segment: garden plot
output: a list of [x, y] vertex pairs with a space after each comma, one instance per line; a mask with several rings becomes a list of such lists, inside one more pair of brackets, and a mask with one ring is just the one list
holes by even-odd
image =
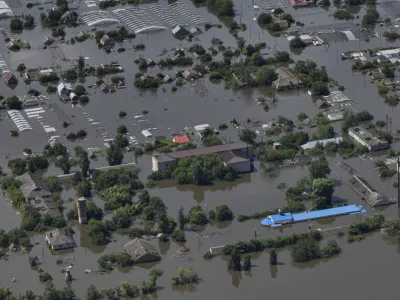
[[119, 23], [119, 20], [115, 19], [109, 12], [103, 11], [92, 11], [90, 12], [84, 13], [82, 16], [82, 20], [89, 26], [98, 25], [102, 25], [115, 23]]
[[131, 8], [123, 8], [115, 9], [113, 12], [117, 17], [136, 33], [139, 33], [147, 31], [155, 31], [168, 29], [158, 21], [151, 16], [143, 9], [137, 8]]
[[178, 25], [183, 25], [188, 23], [188, 21], [187, 21], [177, 14], [176, 12], [169, 8], [158, 5], [153, 5], [149, 7], [149, 10], [156, 15], [171, 27], [173, 28], [177, 26]]
[[186, 4], [178, 2], [174, 3], [169, 6], [176, 11], [190, 22], [191, 24], [198, 25], [202, 24], [207, 23], [207, 20], [196, 12], [193, 8]]

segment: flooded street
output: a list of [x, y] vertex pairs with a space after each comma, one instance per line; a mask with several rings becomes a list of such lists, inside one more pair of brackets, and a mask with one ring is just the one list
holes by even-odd
[[[278, 266], [269, 266], [269, 252], [252, 253], [252, 270], [240, 273], [227, 271], [227, 257], [218, 256], [208, 261], [202, 257], [212, 247], [252, 239], [255, 231], [260, 239], [308, 231], [308, 223], [295, 224], [277, 229], [262, 227], [259, 220], [238, 221], [236, 216], [270, 210], [286, 205], [285, 190], [276, 187], [283, 182], [289, 187], [295, 185], [298, 180], [309, 175], [308, 166], [290, 166], [266, 173], [262, 170], [259, 161], [254, 161], [254, 172], [242, 175], [234, 182], [220, 182], [207, 186], [177, 185], [171, 180], [159, 181], [156, 187], [149, 189], [150, 195], [159, 197], [166, 203], [168, 215], [176, 219], [180, 206], [187, 213], [192, 206], [201, 205], [205, 211], [226, 203], [236, 217], [230, 222], [210, 223], [199, 232], [191, 231], [189, 224], [185, 230], [189, 254], [181, 256], [175, 251], [182, 245], [173, 241], [162, 243], [153, 241], [162, 257], [160, 262], [138, 265], [130, 269], [116, 269], [110, 274], [99, 274], [97, 260], [104, 254], [123, 252], [122, 246], [130, 240], [127, 236], [115, 235], [112, 242], [106, 246], [91, 246], [84, 225], [73, 224], [74, 238], [78, 247], [53, 253], [47, 247], [42, 232], [31, 236], [34, 246], [28, 256], [37, 256], [42, 263], [39, 267], [53, 275], [55, 285], [60, 288], [67, 284], [56, 260], [63, 260], [63, 266], [72, 265], [73, 282], [69, 283], [79, 298], [84, 299], [88, 286], [93, 283], [98, 289], [118, 287], [124, 280], [138, 285], [148, 278], [150, 268], [155, 266], [165, 272], [157, 281], [158, 292], [140, 299], [235, 299], [277, 297], [285, 299], [378, 299], [384, 294], [387, 299], [398, 298], [397, 273], [400, 249], [399, 243], [378, 232], [359, 242], [348, 243], [345, 237], [332, 236], [322, 239], [321, 246], [331, 239], [336, 239], [343, 252], [337, 257], [305, 263], [293, 263], [288, 248], [278, 250]], [[0, 166], [8, 172], [7, 161], [11, 158], [24, 157], [22, 150], [28, 148], [40, 153], [50, 137], [45, 131], [43, 124], [53, 125], [60, 142], [72, 153], [75, 146], [105, 148], [104, 132], [114, 137], [118, 126], [126, 125], [130, 134], [142, 144], [149, 140], [140, 132], [151, 127], [153, 136], [170, 136], [189, 125], [208, 124], [215, 128], [234, 119], [243, 124], [248, 118], [266, 123], [280, 116], [295, 120], [301, 111], [312, 117], [320, 110], [314, 105], [315, 99], [304, 89], [276, 93], [277, 101], [267, 112], [254, 99], [260, 96], [271, 98], [271, 88], [224, 89], [224, 83], [210, 82], [208, 78], [202, 78], [196, 83], [187, 82], [175, 91], [171, 90], [173, 84], [165, 84], [154, 90], [140, 90], [134, 87], [133, 78], [139, 70], [135, 60], [142, 58], [158, 61], [163, 49], [181, 48], [186, 49], [197, 43], [209, 48], [212, 38], [220, 38], [226, 47], [237, 47], [237, 43], [225, 25], [205, 31], [191, 42], [174, 38], [168, 26], [167, 30], [137, 34], [135, 39], [125, 41], [109, 54], [98, 48], [94, 39], [74, 44], [56, 43], [57, 50], [42, 49], [42, 39], [51, 33], [40, 26], [40, 11], [35, 5], [29, 12], [34, 15], [37, 25], [32, 31], [24, 30], [17, 38], [29, 40], [32, 50], [9, 51], [4, 43], [0, 42], [0, 52], [9, 69], [14, 71], [21, 62], [29, 68], [44, 67], [53, 69], [60, 74], [61, 70], [73, 66], [79, 56], [87, 57], [86, 63], [93, 66], [117, 61], [124, 69], [126, 88], [108, 94], [101, 92], [99, 88], [87, 88], [90, 101], [84, 106], [61, 102], [57, 94], [46, 94], [46, 87], [36, 82], [27, 85], [21, 81], [13, 90], [0, 79], [0, 94], [6, 98], [13, 95], [26, 96], [29, 89], [36, 89], [50, 98], [40, 105], [46, 108], [42, 118], [26, 118], [33, 130], [20, 132], [18, 138], [11, 137], [10, 132], [16, 126], [3, 110], [0, 125]], [[285, 36], [274, 37], [257, 25], [256, 16], [261, 13], [252, 9], [251, 4], [235, 0], [236, 20], [247, 25], [247, 30], [237, 33], [249, 43], [266, 42], [266, 51], [289, 51], [293, 61], [311, 59], [319, 66], [325, 66], [329, 76], [345, 88], [344, 92], [351, 100], [351, 108], [355, 113], [366, 109], [374, 115], [374, 121], [392, 118], [392, 133], [400, 128], [400, 106], [389, 107], [379, 95], [377, 87], [367, 75], [352, 71], [352, 60], [341, 60], [341, 52], [400, 46], [400, 42], [389, 42], [373, 36], [369, 41], [355, 40], [320, 46], [310, 46], [301, 51], [292, 51]], [[399, 218], [400, 214], [397, 204], [381, 208], [371, 208], [346, 184], [350, 176], [336, 166], [343, 159], [338, 155], [328, 158], [332, 171], [329, 177], [336, 180], [334, 199], [347, 200], [347, 204], [361, 204], [367, 209], [367, 214], [346, 216], [313, 221], [312, 229], [324, 229], [347, 225], [380, 212], [388, 218]], [[45, 285], [40, 282], [37, 271], [29, 266], [27, 254], [13, 253], [7, 260], [0, 260], [0, 287], [10, 286], [14, 295], [30, 290], [38, 294], [43, 292]], [[377, 190], [389, 198], [397, 198], [397, 189], [393, 187], [396, 176], [382, 181], [374, 167], [373, 160], [369, 157], [348, 159], [344, 161]], [[332, 17], [335, 9], [309, 8], [294, 10], [288, 1], [284, 10], [292, 14], [295, 20], [305, 23], [305, 27], [342, 23]], [[171, 285], [171, 278], [179, 267], [190, 265], [199, 273], [200, 283], [177, 288]], [[0, 192], [0, 228], [6, 230], [19, 226], [20, 220], [14, 209]], [[151, 171], [151, 152], [137, 159], [140, 179], [145, 183]], [[226, 24], [227, 20], [219, 19], [202, 7], [194, 10], [212, 24]], [[238, 131], [230, 124], [228, 129], [219, 131], [225, 141], [238, 141]], [[155, 66], [148, 68], [147, 73], [153, 76], [159, 73], [172, 76], [179, 68], [162, 68]], [[71, 188], [63, 190], [65, 213], [76, 203], [68, 202], [69, 198], [75, 199], [75, 190]], [[84, 128], [88, 134], [85, 139], [73, 142], [67, 140], [66, 135]], [[86, 25], [65, 29], [68, 39], [92, 28]], [[91, 162], [91, 168], [108, 165], [103, 155]], [[51, 165], [43, 176], [60, 175], [62, 170]], [[12, 9], [15, 15], [28, 12], [25, 4]], [[95, 84], [99, 77], [85, 77], [85, 87]], [[136, 162], [133, 153], [125, 153], [124, 163]], [[142, 43], [146, 45], [145, 51], [133, 50], [133, 46]], [[97, 28], [103, 30], [116, 29], [121, 23]], [[103, 201], [96, 195], [94, 201], [103, 208]], [[84, 12], [91, 10], [82, 2], [80, 10]], [[336, 133], [340, 134], [340, 122], [334, 124]], [[0, 20], [0, 25], [8, 27], [9, 20]], [[120, 110], [128, 113], [124, 119], [118, 116]], [[219, 53], [213, 60], [223, 60], [223, 54]], [[112, 75], [102, 77], [105, 82], [110, 82]], [[127, 51], [119, 53], [115, 50], [123, 46]], [[134, 225], [144, 226], [143, 221], [138, 219]], [[68, 120], [70, 126], [63, 128], [62, 123]], [[310, 135], [316, 129], [304, 128]], [[398, 142], [393, 142], [393, 149], [399, 149]], [[149, 113], [138, 118], [146, 109]], [[261, 0], [254, 3], [262, 7]], [[312, 204], [305, 202], [308, 210]], [[101, 122], [101, 129], [94, 125]], [[237, 60], [246, 59], [243, 54]], [[182, 1], [193, 7], [191, 2]], [[365, 13], [362, 8], [359, 17]], [[377, 26], [376, 31], [384, 30]]]

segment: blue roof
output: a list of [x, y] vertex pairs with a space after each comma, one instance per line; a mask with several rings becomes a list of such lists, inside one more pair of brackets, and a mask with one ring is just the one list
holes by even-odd
[[261, 224], [267, 226], [273, 226], [279, 223], [292, 220], [294, 224], [294, 222], [299, 222], [316, 219], [323, 218], [332, 217], [341, 215], [352, 214], [358, 214], [366, 212], [362, 206], [354, 205], [350, 205], [346, 206], [338, 207], [321, 210], [304, 212], [295, 214], [285, 213], [273, 215], [261, 221]]
[[277, 214], [273, 215], [270, 216], [270, 220], [271, 219], [273, 223], [281, 223], [286, 221], [291, 221], [293, 220], [292, 215], [290, 212], [286, 212], [286, 213]]

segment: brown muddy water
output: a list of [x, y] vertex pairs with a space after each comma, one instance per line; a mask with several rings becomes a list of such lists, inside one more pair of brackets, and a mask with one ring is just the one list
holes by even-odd
[[[96, 274], [98, 258], [105, 253], [120, 252], [129, 238], [115, 235], [116, 241], [104, 247], [94, 247], [89, 244], [84, 226], [75, 226], [75, 240], [79, 247], [71, 251], [51, 253], [45, 245], [44, 236], [39, 234], [32, 237], [37, 244], [29, 255], [37, 255], [42, 262], [41, 267], [52, 274], [58, 287], [65, 286], [64, 278], [55, 262], [59, 258], [73, 265], [72, 274], [75, 280], [70, 284], [79, 297], [83, 297], [89, 284], [94, 284], [99, 288], [117, 287], [122, 281], [138, 284], [147, 277], [150, 268], [155, 265], [165, 273], [158, 281], [159, 291], [150, 297], [162, 299], [237, 299], [267, 297], [310, 299], [376, 299], [384, 294], [387, 299], [398, 298], [398, 288], [395, 282], [400, 246], [377, 233], [360, 242], [349, 244], [343, 238], [337, 240], [344, 251], [339, 257], [325, 261], [315, 261], [303, 264], [292, 264], [288, 249], [280, 250], [278, 257], [280, 264], [272, 269], [268, 264], [268, 253], [253, 254], [252, 271], [233, 274], [227, 271], [225, 258], [218, 257], [206, 262], [201, 256], [211, 247], [253, 238], [255, 228], [260, 238], [265, 238], [307, 230], [307, 224], [298, 224], [276, 230], [261, 227], [259, 219], [240, 223], [235, 219], [231, 222], [207, 225], [201, 232], [199, 245], [196, 232], [186, 229], [188, 256], [176, 257], [177, 244], [173, 242], [158, 244], [162, 259], [159, 263], [134, 267], [128, 270], [115, 270], [109, 275]], [[312, 115], [318, 111], [307, 91], [277, 93], [278, 103], [266, 112], [253, 100], [256, 96], [269, 94], [266, 89], [225, 90], [222, 84], [214, 84], [205, 79], [202, 83], [208, 91], [204, 98], [197, 94], [193, 86], [188, 84], [172, 94], [170, 84], [165, 85], [165, 92], [160, 88], [156, 91], [139, 91], [133, 87], [133, 77], [137, 70], [134, 60], [141, 57], [157, 60], [162, 49], [190, 47], [192, 43], [201, 43], [207, 48], [215, 36], [224, 41], [225, 46], [236, 46], [236, 40], [223, 29], [213, 28], [199, 36], [199, 40], [191, 43], [174, 39], [169, 30], [139, 35], [133, 40], [122, 45], [128, 50], [123, 53], [99, 51], [93, 39], [76, 45], [57, 44], [67, 58], [89, 57], [87, 64], [95, 65], [117, 61], [125, 68], [126, 89], [107, 95], [95, 89], [89, 89], [90, 103], [84, 107], [61, 103], [53, 94], [47, 104], [56, 104], [73, 122], [68, 129], [61, 128], [62, 119], [56, 111], [48, 109], [42, 116], [46, 123], [55, 127], [61, 140], [71, 151], [77, 143], [87, 147], [104, 147], [102, 138], [85, 115], [102, 124], [112, 136], [119, 125], [124, 124], [140, 142], [146, 141], [139, 131], [148, 128], [156, 128], [153, 135], [168, 135], [186, 126], [207, 123], [216, 127], [235, 118], [240, 121], [250, 118], [266, 122], [281, 115], [294, 119], [300, 111]], [[227, 204], [237, 216], [285, 206], [284, 191], [276, 188], [283, 181], [289, 186], [308, 174], [307, 166], [284, 168], [273, 174], [264, 174], [255, 161], [255, 172], [241, 176], [237, 181], [204, 187], [190, 186], [177, 186], [167, 181], [152, 189], [151, 194], [161, 197], [168, 207], [168, 215], [175, 216], [182, 205], [186, 212], [195, 204], [212, 209], [219, 204]], [[369, 110], [377, 120], [383, 120], [387, 116], [392, 118], [394, 131], [400, 128], [400, 122], [396, 117], [400, 109], [388, 107], [378, 95], [376, 86], [362, 75], [351, 71], [351, 61], [340, 61], [341, 51], [400, 45], [374, 38], [369, 41], [352, 41], [334, 44], [327, 47], [307, 47], [302, 52], [291, 52], [293, 60], [310, 59], [327, 68], [329, 75], [346, 88], [345, 92], [354, 102], [353, 111]], [[33, 31], [23, 31], [18, 37], [29, 40], [33, 49], [9, 53], [4, 43], [0, 42], [0, 52], [11, 70], [15, 70], [18, 64], [24, 62], [29, 69], [38, 66], [52, 67], [61, 73], [61, 68], [68, 68], [72, 64], [53, 57], [49, 49], [41, 51], [41, 41], [50, 32], [37, 26]], [[7, 157], [19, 157], [24, 147], [40, 152], [48, 139], [38, 119], [28, 119], [34, 130], [21, 133], [18, 138], [11, 138], [8, 132], [16, 127], [10, 119], [0, 122], [0, 166], [6, 169]], [[0, 286], [10, 286], [15, 294], [27, 289], [40, 293], [45, 286], [39, 282], [38, 273], [29, 267], [27, 254], [13, 254], [8, 261], [0, 261]], [[239, 33], [249, 44], [265, 41], [271, 53], [274, 49], [290, 51], [285, 37], [274, 38], [259, 28], [254, 18], [261, 12], [252, 11], [250, 3], [234, 2], [238, 13], [236, 20], [247, 24], [247, 30]], [[356, 158], [345, 161], [379, 191], [390, 197], [396, 197], [397, 192], [392, 186], [393, 180], [382, 181], [374, 171], [371, 159]], [[368, 207], [366, 215], [341, 217], [312, 222], [313, 229], [342, 226], [380, 212], [391, 218], [399, 217], [396, 205], [377, 210]], [[360, 204], [362, 200], [345, 184], [349, 176], [336, 167], [339, 157], [329, 158], [332, 170], [331, 177], [337, 181], [334, 196], [351, 204]], [[328, 11], [317, 9], [294, 10], [286, 8], [294, 17], [309, 26], [340, 23], [332, 18], [333, 8]], [[200, 284], [177, 289], [171, 287], [170, 278], [179, 266], [192, 265], [201, 278]], [[19, 225], [18, 216], [10, 206], [1, 200], [0, 227], [8, 230]], [[24, 96], [31, 87], [45, 93], [46, 88], [34, 82], [29, 87], [20, 82], [14, 90], [7, 87], [0, 80], [0, 94], [6, 97], [13, 95]], [[145, 155], [137, 161], [141, 170], [140, 177], [144, 180], [151, 170], [151, 155]], [[89, 136], [84, 140], [74, 143], [67, 141], [64, 135], [85, 128]], [[237, 131], [231, 127], [220, 134], [232, 142], [237, 139]], [[222, 22], [209, 13], [199, 7], [198, 12], [214, 23]], [[66, 29], [68, 39], [81, 30], [90, 30], [84, 25], [77, 28]], [[171, 74], [178, 69], [162, 70], [155, 67], [148, 70], [153, 76], [161, 71], [165, 74]], [[133, 52], [132, 44], [146, 43], [145, 51]], [[143, 118], [148, 121], [140, 123], [134, 117], [144, 110], [150, 113]], [[74, 191], [70, 189], [63, 192], [63, 199], [74, 198]], [[59, 174], [61, 170], [51, 167], [45, 175]], [[119, 110], [125, 110], [129, 115], [123, 120], [118, 117]], [[39, 23], [40, 11], [34, 7], [31, 11]], [[97, 78], [86, 78], [85, 87], [96, 82]], [[90, 166], [100, 166], [106, 163], [101, 157], [98, 162], [92, 162]], [[13, 9], [16, 14], [29, 11], [24, 7]], [[135, 161], [131, 154], [124, 157], [126, 162]], [[65, 202], [66, 210], [72, 206], [73, 202]], [[95, 201], [100, 205], [102, 200], [95, 197]], [[10, 281], [13, 276], [18, 280], [14, 283]], [[8, 21], [0, 21], [2, 25], [8, 25]], [[340, 124], [334, 128], [340, 133]], [[86, 268], [93, 270], [85, 275]], [[82, 4], [82, 11], [89, 10]]]

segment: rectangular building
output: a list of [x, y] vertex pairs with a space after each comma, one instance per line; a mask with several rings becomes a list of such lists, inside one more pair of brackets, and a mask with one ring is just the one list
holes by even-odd
[[253, 149], [252, 145], [242, 142], [232, 143], [214, 146], [167, 153], [157, 154], [152, 157], [152, 167], [153, 171], [160, 171], [167, 170], [172, 165], [176, 165], [181, 158], [194, 157], [211, 153], [215, 153], [220, 155], [226, 165], [230, 165], [236, 168], [238, 172], [250, 172], [251, 168], [251, 160], [253, 156]]
[[357, 143], [368, 148], [371, 151], [376, 151], [385, 150], [389, 148], [389, 142], [384, 139], [376, 132], [366, 128], [362, 126], [359, 126], [355, 127], [349, 128], [348, 133], [351, 138]]

